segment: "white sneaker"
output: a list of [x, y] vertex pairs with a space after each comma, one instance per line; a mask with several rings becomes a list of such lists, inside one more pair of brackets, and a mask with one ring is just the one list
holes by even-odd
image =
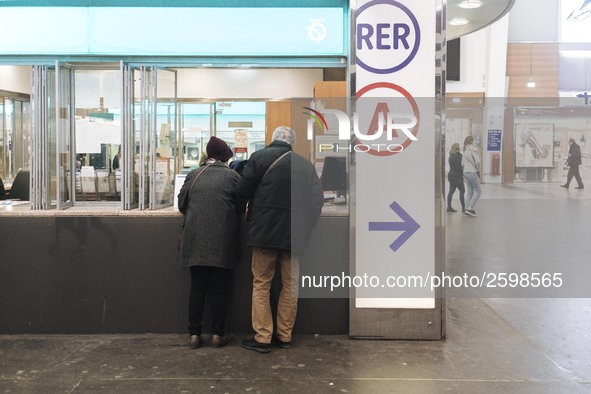
[[477, 217], [477, 216], [474, 210], [472, 209], [466, 209], [465, 214], [465, 215], [473, 217]]

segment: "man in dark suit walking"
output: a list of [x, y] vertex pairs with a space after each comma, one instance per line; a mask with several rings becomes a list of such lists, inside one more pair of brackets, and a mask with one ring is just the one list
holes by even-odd
[[567, 162], [566, 164], [570, 167], [567, 176], [567, 180], [565, 184], [560, 186], [567, 189], [568, 189], [571, 181], [574, 176], [578, 185], [575, 189], [583, 189], [584, 187], [579, 171], [579, 167], [582, 163], [581, 156], [581, 151], [580, 147], [573, 138], [569, 138], [568, 142], [570, 146], [569, 151]]

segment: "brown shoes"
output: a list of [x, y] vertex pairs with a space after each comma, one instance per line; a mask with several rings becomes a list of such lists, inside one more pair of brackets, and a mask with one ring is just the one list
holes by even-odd
[[202, 341], [200, 336], [196, 335], [190, 335], [188, 341], [189, 346], [191, 349], [195, 349], [199, 348], [202, 344]]
[[232, 336], [228, 334], [228, 335], [219, 336], [214, 334], [212, 338], [212, 347], [217, 348], [223, 347], [224, 346], [228, 344], [232, 340]]
[[[212, 337], [212, 347], [219, 348], [224, 346], [231, 342], [232, 337], [229, 333], [228, 335], [222, 335], [224, 336], [214, 335]], [[188, 344], [191, 349], [196, 349], [202, 346], [203, 342], [200, 335], [190, 335], [188, 339]]]

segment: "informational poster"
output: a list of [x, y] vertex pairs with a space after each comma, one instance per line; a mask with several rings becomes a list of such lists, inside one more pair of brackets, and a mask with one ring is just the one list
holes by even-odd
[[237, 129], [234, 133], [234, 137], [235, 143], [234, 147], [235, 153], [246, 153], [248, 150], [248, 131], [244, 129]]
[[572, 43], [582, 42], [587, 43], [589, 40], [589, 31], [591, 31], [591, 1], [587, 0], [560, 0], [561, 14], [561, 19], [559, 24], [560, 28], [560, 41]]
[[501, 151], [502, 135], [502, 131], [500, 130], [488, 130], [487, 145], [487, 150], [490, 151]]
[[521, 168], [527, 167], [544, 168], [554, 168], [553, 160], [554, 138], [554, 124], [515, 124], [515, 137], [516, 167]]

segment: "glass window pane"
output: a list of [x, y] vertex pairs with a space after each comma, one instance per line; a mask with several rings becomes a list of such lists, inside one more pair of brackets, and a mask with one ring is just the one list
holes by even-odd
[[154, 181], [153, 186], [155, 190], [153, 194], [154, 198], [153, 204], [153, 208], [158, 208], [172, 205], [174, 197], [174, 177], [177, 160], [177, 133], [176, 94], [175, 90], [176, 86], [176, 72], [167, 70], [155, 69], [156, 77], [156, 128], [153, 132], [155, 133], [155, 146], [153, 152], [155, 152]]
[[187, 173], [198, 166], [203, 154], [205, 154], [205, 147], [211, 133], [210, 125], [212, 121], [211, 119], [212, 103], [184, 103], [180, 105], [181, 129], [181, 154], [182, 158], [181, 163], [182, 173]]
[[[266, 109], [266, 105], [264, 101], [228, 101], [228, 102], [216, 102], [216, 135], [225, 140], [235, 153], [234, 159], [237, 160], [247, 159], [255, 151], [261, 149], [265, 146]], [[238, 145], [236, 146], [236, 134], [240, 135]]]
[[121, 188], [120, 161], [118, 156], [121, 146], [121, 70], [75, 70], [75, 80], [76, 110], [75, 115], [76, 133], [75, 162], [77, 174], [76, 187], [76, 201], [121, 201]]
[[72, 204], [71, 191], [71, 183], [72, 143], [71, 139], [72, 127], [72, 82], [71, 76], [73, 72], [70, 68], [60, 67], [58, 70], [58, 81], [59, 85], [56, 94], [56, 98], [58, 109], [56, 116], [58, 122], [56, 126], [57, 134], [56, 139], [57, 143], [56, 147], [57, 155], [56, 161], [58, 166], [56, 170], [57, 177], [56, 184], [57, 201], [58, 209], [64, 208]]

